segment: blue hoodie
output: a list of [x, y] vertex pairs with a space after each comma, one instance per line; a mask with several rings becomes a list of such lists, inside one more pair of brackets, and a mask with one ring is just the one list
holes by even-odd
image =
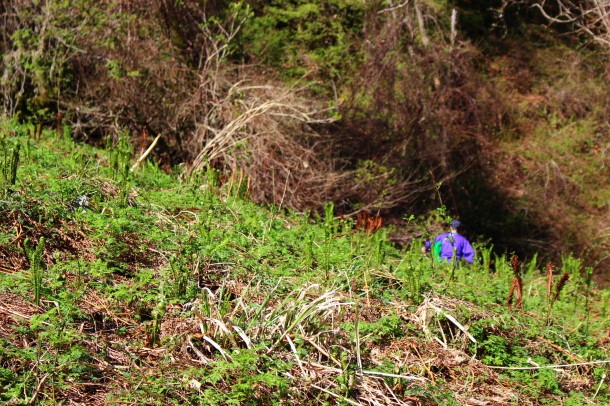
[[[451, 232], [447, 232], [436, 237], [434, 245], [440, 244], [440, 260], [444, 262], [450, 262], [454, 256], [454, 251], [456, 257], [461, 260], [464, 260], [470, 263], [473, 263], [474, 257], [474, 249], [466, 238], [457, 233]], [[425, 245], [428, 250], [430, 249], [432, 244], [429, 240]]]

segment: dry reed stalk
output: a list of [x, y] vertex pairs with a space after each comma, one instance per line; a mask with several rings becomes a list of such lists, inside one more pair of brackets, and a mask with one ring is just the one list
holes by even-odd
[[[385, 373], [374, 371], [362, 371], [362, 373], [356, 373], [356, 377], [354, 389], [357, 397], [347, 399], [348, 403], [355, 404], [384, 405], [393, 404], [400, 405], [404, 405], [408, 404], [399, 399], [386, 384], [384, 378], [391, 378], [405, 380], [409, 382], [420, 382], [424, 383], [428, 381], [426, 378], [410, 375], [404, 375]], [[310, 372], [310, 376], [315, 379], [311, 386], [317, 389], [323, 387], [331, 391], [338, 389], [335, 377], [340, 374], [344, 373], [344, 369], [331, 367], [310, 361], [304, 363]]]
[[351, 400], [337, 394], [331, 391], [314, 384], [314, 385], [311, 386], [319, 390], [332, 396], [341, 401], [349, 404], [358, 406], [362, 406], [362, 404]]
[[323, 355], [327, 358], [332, 361], [339, 367], [341, 367], [341, 362], [334, 357], [331, 352], [324, 349], [319, 345], [312, 340], [314, 339], [307, 337], [302, 337], [305, 341], [312, 345], [315, 348]]
[[436, 383], [434, 374], [433, 373], [431, 369], [427, 364], [427, 363], [423, 358], [419, 351], [415, 345], [412, 345], [411, 348], [415, 353], [420, 362], [422, 367], [429, 376], [432, 383], [432, 385]]
[[131, 169], [131, 171], [134, 171], [139, 165], [142, 161], [146, 159], [146, 158], [154, 148], [156, 145], [162, 134], [158, 134], [146, 151], [138, 158], [134, 164]]
[[578, 356], [573, 354], [567, 350], [555, 344], [543, 337], [539, 335], [535, 337], [540, 341], [545, 343], [554, 349], [561, 352], [567, 356], [571, 359], [576, 363], [586, 363], [586, 361]]

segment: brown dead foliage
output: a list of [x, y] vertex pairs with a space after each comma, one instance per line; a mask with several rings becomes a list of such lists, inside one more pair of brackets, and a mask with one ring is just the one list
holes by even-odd
[[[95, 257], [92, 252], [94, 246], [92, 240], [86, 236], [78, 225], [72, 222], [57, 218], [52, 221], [40, 222], [33, 217], [36, 210], [27, 212], [23, 211], [0, 211], [5, 220], [0, 225], [0, 229], [8, 235], [16, 234], [10, 244], [0, 246], [0, 259], [3, 265], [0, 267], [0, 271], [10, 273], [30, 268], [23, 244], [27, 238], [34, 247], [41, 237], [45, 237], [47, 246], [43, 259], [48, 263], [55, 260], [51, 257], [51, 252], [56, 252], [64, 256], [80, 256], [86, 260], [91, 260]], [[42, 203], [39, 202], [29, 202], [34, 205]]]
[[514, 255], [511, 260], [513, 268], [514, 278], [513, 278], [508, 296], [507, 303], [509, 310], [512, 308], [513, 302], [513, 295], [515, 295], [515, 301], [516, 299], [515, 307], [518, 309], [523, 309], [523, 281], [520, 270], [518, 256]]
[[[497, 374], [478, 361], [459, 349], [445, 348], [437, 343], [431, 341], [425, 342], [411, 338], [405, 338], [395, 341], [389, 346], [384, 348], [379, 352], [374, 350], [376, 359], [392, 359], [396, 366], [397, 370], [408, 370], [428, 376], [433, 384], [437, 380], [442, 379], [446, 388], [454, 393], [457, 400], [465, 404], [510, 404], [518, 395], [504, 387]], [[463, 385], [473, 376], [477, 376], [477, 384]], [[400, 391], [403, 382], [397, 382], [392, 390]]]
[[357, 231], [365, 232], [369, 236], [376, 231], [382, 226], [383, 221], [381, 216], [371, 216], [371, 214], [367, 212], [360, 212], [357, 218], [355, 227]]
[[14, 333], [13, 329], [14, 327], [28, 322], [29, 319], [34, 315], [41, 314], [43, 309], [25, 300], [22, 296], [14, 294], [0, 293], [0, 318], [2, 321], [0, 327], [3, 337], [9, 337]]
[[[420, 30], [409, 7], [403, 7], [394, 18], [383, 20], [371, 18], [366, 51], [366, 60], [350, 89], [350, 97], [344, 106], [347, 126], [353, 132], [349, 140], [358, 144], [343, 144], [355, 151], [375, 151], [400, 168], [417, 169], [416, 162], [426, 162], [424, 171], [434, 168], [438, 179], [458, 173], [468, 164], [466, 157], [471, 157], [488, 135], [485, 128], [499, 127], [496, 111], [504, 107], [485, 93], [494, 90], [479, 81], [472, 73], [477, 54], [474, 49], [463, 43], [448, 46], [442, 38], [426, 47], [418, 44], [415, 39]], [[370, 101], [368, 110], [362, 111], [358, 101], [360, 96]], [[358, 148], [359, 143], [367, 143], [367, 147]]]

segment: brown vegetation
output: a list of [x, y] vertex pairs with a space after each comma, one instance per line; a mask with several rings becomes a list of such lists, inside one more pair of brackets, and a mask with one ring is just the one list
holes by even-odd
[[519, 261], [517, 256], [513, 256], [511, 261], [513, 266], [513, 270], [514, 276], [510, 289], [507, 301], [507, 305], [510, 310], [513, 304], [513, 295], [515, 295], [515, 308], [519, 309], [523, 309], [523, 281], [519, 267]]
[[[420, 43], [422, 9], [410, 7], [388, 10], [370, 9], [364, 46], [365, 62], [355, 72], [345, 72], [355, 77], [338, 107], [343, 119], [332, 120], [325, 98], [315, 97], [312, 92], [291, 90], [267, 74], [233, 63], [228, 59], [245, 18], [240, 12], [225, 15], [222, 25], [212, 18], [225, 10], [213, 1], [202, 7], [196, 2], [100, 2], [88, 9], [49, 3], [32, 4], [15, 0], [5, 4], [2, 48], [6, 54], [3, 66], [5, 77], [20, 77], [20, 81], [4, 80], [2, 91], [6, 113], [37, 114], [46, 110], [54, 116], [60, 112], [77, 137], [94, 141], [127, 127], [134, 134], [162, 134], [157, 154], [169, 163], [192, 162], [195, 170], [208, 161], [231, 170], [243, 169], [252, 179], [252, 198], [299, 209], [318, 208], [326, 201], [334, 201], [346, 211], [413, 206], [423, 192], [434, 186], [422, 179], [432, 168], [438, 181], [452, 179], [469, 166], [483, 134], [480, 102], [474, 103], [481, 83], [472, 80], [472, 50], [456, 42], [447, 54], [447, 42], [455, 38], [427, 38], [424, 45]], [[17, 32], [29, 29], [29, 15], [37, 15], [31, 38], [17, 45], [9, 39]], [[28, 61], [39, 65], [33, 70], [24, 67]], [[53, 75], [43, 80], [50, 63]], [[415, 58], [418, 63], [407, 62], [406, 58]]]

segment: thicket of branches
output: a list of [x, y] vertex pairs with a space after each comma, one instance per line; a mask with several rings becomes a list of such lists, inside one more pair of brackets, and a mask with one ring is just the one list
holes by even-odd
[[[138, 148], [144, 148], [153, 136], [162, 134], [158, 156], [172, 164], [187, 162], [192, 170], [209, 164], [250, 174], [253, 197], [260, 202], [273, 202], [300, 209], [321, 207], [324, 201], [335, 200], [345, 211], [413, 205], [423, 191], [434, 189], [434, 181], [426, 178], [432, 172], [435, 182], [452, 178], [467, 168], [496, 116], [493, 107], [476, 101], [486, 89], [472, 77], [474, 51], [456, 39], [455, 24], [425, 2], [355, 4], [341, 1], [333, 2], [229, 3], [218, 1], [81, 1], [68, 5], [60, 1], [33, 2], [10, 0], [0, 5], [3, 19], [0, 47], [3, 55], [0, 87], [5, 115], [51, 121], [58, 112], [73, 126], [75, 137], [96, 140], [128, 127]], [[276, 74], [258, 63], [275, 66]], [[277, 39], [292, 32], [289, 42]]]
[[577, 34], [582, 37], [585, 41], [594, 43], [600, 46], [607, 51], [610, 51], [610, 1], [606, 0], [555, 0], [551, 1], [543, 0], [513, 0], [514, 3], [525, 4], [537, 10], [540, 14], [548, 23], [561, 25], [563, 29], [571, 29], [573, 33]]
[[[456, 38], [456, 15], [438, 14], [424, 7], [424, 3], [412, 2], [396, 8], [378, 10], [374, 18], [369, 18], [367, 29], [368, 36], [364, 43], [364, 61], [353, 81], [349, 85], [349, 97], [342, 106], [346, 123], [348, 144], [361, 153], [367, 151], [381, 159], [375, 160], [395, 169], [400, 179], [410, 179], [420, 189], [409, 187], [402, 190], [423, 192], [438, 183], [452, 179], [467, 170], [479, 160], [494, 131], [500, 128], [504, 109], [503, 99], [490, 84], [481, 81], [475, 70], [480, 56], [474, 48]], [[412, 197], [421, 199], [421, 193], [414, 193]]]

